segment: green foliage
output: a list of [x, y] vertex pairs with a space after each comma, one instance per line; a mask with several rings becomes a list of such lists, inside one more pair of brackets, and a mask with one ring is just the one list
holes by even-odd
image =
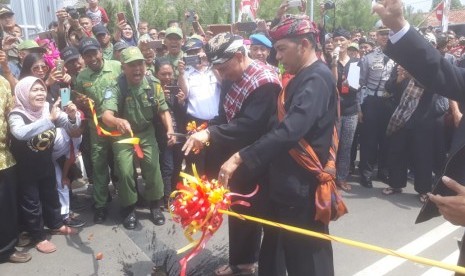
[[410, 6], [404, 7], [404, 15], [407, 21], [414, 26], [417, 26], [424, 21], [424, 15], [420, 13], [415, 13], [414, 10], [413, 6], [412, 6], [408, 5]]
[[116, 24], [117, 26], [117, 13], [120, 12], [124, 12], [127, 20], [128, 20], [131, 25], [134, 25], [134, 20], [133, 13], [130, 6], [127, 1], [117, 0], [100, 0], [99, 5], [103, 7], [106, 11], [110, 20], [110, 21], [107, 27], [111, 33], [117, 29]]
[[[336, 20], [335, 27], [340, 26], [350, 31], [357, 29], [361, 29], [367, 31], [371, 30], [378, 19], [379, 18], [371, 13], [371, 1], [351, 0], [344, 0], [336, 2]], [[328, 13], [332, 15], [332, 10]], [[333, 18], [329, 21], [333, 23]]]
[[191, 10], [195, 11], [199, 16], [199, 23], [205, 27], [209, 24], [225, 24], [230, 23], [230, 0], [199, 0], [195, 1], [191, 0], [178, 0], [174, 1], [158, 0], [145, 0], [140, 9], [140, 18], [149, 22], [150, 26], [155, 26], [161, 28], [166, 28], [168, 20], [176, 20], [180, 22], [188, 32], [191, 30], [190, 22], [186, 22], [185, 13]]
[[[459, 9], [463, 7], [460, 0], [451, 0], [451, 9]], [[431, 10], [432, 10], [443, 0], [433, 0], [432, 3], [432, 5]]]
[[[200, 17], [199, 21], [204, 28], [210, 24], [225, 24], [230, 23], [231, 11], [230, 0], [140, 0], [140, 19], [148, 21], [150, 26], [154, 26], [165, 30], [168, 21], [174, 19], [179, 21], [190, 30], [189, 23], [185, 21], [184, 13], [190, 10], [196, 11]], [[358, 28], [368, 31], [372, 29], [375, 23], [378, 19], [376, 15], [371, 14], [371, 2], [363, 0], [333, 0], [336, 4], [336, 17], [334, 17], [334, 10], [330, 10], [326, 12], [326, 21], [327, 31], [332, 31], [334, 27], [342, 27], [351, 31]], [[116, 19], [116, 13], [121, 11], [125, 12], [127, 17], [132, 21], [132, 14], [128, 0], [100, 0], [101, 5], [106, 9], [111, 21], [109, 28], [114, 30]], [[282, 0], [261, 0], [258, 12], [258, 17], [263, 19], [270, 20], [274, 18]], [[320, 3], [324, 3], [326, 0], [314, 0], [314, 22], [321, 22]], [[409, 21], [415, 24], [421, 21], [421, 17], [414, 13], [412, 8], [407, 7], [405, 14]], [[236, 18], [240, 4], [240, 0], [236, 0]], [[460, 0], [452, 0], [452, 6], [460, 5]], [[292, 9], [288, 12], [294, 13], [298, 13], [297, 9]], [[311, 9], [307, 6], [307, 15]], [[433, 2], [437, 2], [441, 0], [433, 0]], [[310, 0], [306, 1], [310, 4]]]

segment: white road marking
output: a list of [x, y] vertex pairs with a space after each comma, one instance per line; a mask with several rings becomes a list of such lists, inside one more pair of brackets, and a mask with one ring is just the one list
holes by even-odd
[[[450, 276], [454, 275], [454, 272], [436, 267], [433, 267], [421, 275], [424, 276]], [[456, 250], [451, 254], [441, 261], [442, 262], [452, 264], [456, 264], [459, 256], [459, 250]]]
[[[413, 255], [417, 255], [437, 242], [450, 234], [460, 228], [460, 226], [455, 226], [449, 223], [450, 222], [446, 222], [433, 229], [406, 245], [396, 251], [404, 253]], [[387, 256], [383, 258], [355, 274], [355, 276], [371, 276], [375, 275], [379, 276], [384, 275], [402, 264], [408, 260], [402, 258], [391, 256]]]

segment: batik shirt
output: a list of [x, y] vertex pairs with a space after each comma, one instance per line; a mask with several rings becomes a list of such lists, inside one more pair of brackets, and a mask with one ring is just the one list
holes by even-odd
[[7, 116], [9, 112], [13, 105], [13, 99], [10, 86], [7, 80], [0, 76], [0, 170], [6, 169], [15, 165], [15, 161], [9, 149], [8, 142], [8, 120]]

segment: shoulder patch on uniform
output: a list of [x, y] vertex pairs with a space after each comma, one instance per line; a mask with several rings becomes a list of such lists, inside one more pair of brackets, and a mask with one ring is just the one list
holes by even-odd
[[91, 82], [84, 82], [83, 85], [83, 87], [87, 88], [88, 87], [92, 87], [93, 83]]
[[113, 96], [113, 92], [112, 89], [108, 88], [105, 90], [104, 97], [104, 99], [109, 99]]

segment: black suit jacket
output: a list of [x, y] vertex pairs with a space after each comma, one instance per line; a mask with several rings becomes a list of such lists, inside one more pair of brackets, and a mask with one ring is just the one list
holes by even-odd
[[[414, 77], [427, 88], [425, 91], [434, 91], [439, 94], [463, 104], [465, 103], [465, 69], [453, 65], [440, 55], [440, 53], [415, 30], [412, 27], [397, 43], [393, 44], [389, 42], [385, 51], [387, 55], [400, 64]], [[465, 185], [465, 121], [462, 119], [454, 135], [448, 160], [444, 169], [444, 175], [456, 180], [463, 185]], [[418, 217], [416, 223], [424, 221], [440, 214], [433, 203], [427, 202], [423, 207]], [[449, 190], [440, 179], [433, 189], [433, 193], [444, 195], [453, 195], [454, 191]], [[462, 246], [459, 261], [460, 266], [465, 264], [465, 247]]]

